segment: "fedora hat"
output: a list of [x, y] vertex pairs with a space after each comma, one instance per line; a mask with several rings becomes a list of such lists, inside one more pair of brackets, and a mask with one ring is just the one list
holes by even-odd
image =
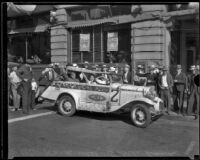
[[126, 63], [124, 67], [126, 68], [130, 68], [131, 67], [127, 64]]
[[167, 71], [168, 70], [166, 66], [163, 66], [162, 70], [165, 71]]
[[190, 70], [195, 70], [196, 69], [195, 65], [191, 65], [193, 66], [190, 66]]
[[137, 68], [139, 69], [143, 69], [144, 67], [142, 65], [138, 65]]
[[114, 72], [115, 71], [115, 67], [110, 67], [109, 71]]
[[182, 69], [182, 66], [181, 65], [177, 65], [177, 69]]

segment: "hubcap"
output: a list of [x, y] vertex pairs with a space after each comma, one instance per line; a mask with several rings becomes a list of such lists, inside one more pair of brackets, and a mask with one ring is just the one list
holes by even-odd
[[144, 113], [141, 111], [137, 111], [136, 114], [138, 120], [143, 121], [145, 117]]
[[132, 114], [134, 120], [136, 124], [141, 125], [143, 125], [144, 124], [146, 120], [146, 116], [144, 111], [139, 108], [138, 108], [134, 110]]
[[72, 107], [71, 103], [67, 101], [66, 100], [63, 104], [63, 108], [66, 112], [70, 112]]

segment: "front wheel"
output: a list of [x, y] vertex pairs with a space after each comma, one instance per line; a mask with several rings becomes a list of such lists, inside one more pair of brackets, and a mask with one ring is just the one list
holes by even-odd
[[62, 96], [59, 101], [58, 105], [58, 109], [61, 114], [66, 116], [70, 116], [74, 115], [76, 111], [75, 104], [74, 100], [69, 96]]
[[138, 104], [134, 105], [131, 111], [131, 119], [134, 124], [138, 127], [145, 128], [150, 124], [151, 120], [151, 115], [147, 106], [143, 104]]

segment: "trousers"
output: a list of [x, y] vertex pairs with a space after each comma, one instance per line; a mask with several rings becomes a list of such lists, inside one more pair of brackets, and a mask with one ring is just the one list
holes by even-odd
[[[183, 108], [184, 96], [184, 91], [176, 91], [176, 93], [175, 102], [177, 102], [177, 106], [179, 110], [179, 112], [183, 112]], [[175, 106], [176, 104], [173, 105]]]
[[171, 97], [169, 89], [161, 89], [160, 91], [161, 99], [163, 100], [164, 104], [164, 106], [167, 110], [168, 112], [171, 107], [171, 101], [170, 97]]
[[[198, 91], [197, 93], [197, 89], [193, 89], [193, 90], [190, 95], [189, 98], [187, 112], [187, 114], [191, 114], [195, 112], [196, 109], [196, 114], [199, 114], [199, 104], [200, 106], [199, 101], [200, 100], [199, 97], [200, 97]], [[195, 101], [196, 99], [196, 103], [195, 105]]]
[[34, 109], [35, 105], [35, 101], [36, 91], [32, 90], [31, 93], [31, 109]]
[[13, 85], [11, 85], [11, 88], [13, 96], [13, 104], [15, 108], [15, 109], [19, 109], [20, 103], [20, 96], [17, 91], [17, 87]]
[[26, 83], [26, 81], [22, 81], [23, 90], [22, 95], [22, 103], [23, 113], [29, 113], [31, 105], [31, 89], [32, 91], [31, 86], [31, 81], [27, 81]]

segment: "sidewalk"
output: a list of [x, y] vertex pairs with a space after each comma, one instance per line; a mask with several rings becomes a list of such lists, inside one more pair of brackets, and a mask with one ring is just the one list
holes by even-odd
[[[57, 108], [50, 103], [45, 102], [41, 104], [38, 104], [35, 106], [36, 110], [30, 110], [30, 114], [28, 115], [35, 115], [33, 114], [43, 113], [51, 111], [57, 111]], [[23, 114], [23, 111], [21, 110], [16, 111], [12, 111], [10, 110], [14, 107], [12, 106], [8, 106], [8, 119], [16, 118], [20, 117], [27, 116], [27, 114]]]

